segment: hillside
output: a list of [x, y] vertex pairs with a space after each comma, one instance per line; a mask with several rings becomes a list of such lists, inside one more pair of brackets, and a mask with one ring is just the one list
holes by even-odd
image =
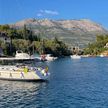
[[23, 20], [18, 22], [14, 24], [13, 23], [14, 27], [21, 28], [25, 25], [33, 30], [35, 34], [41, 34], [41, 36], [45, 37], [43, 38], [47, 38], [51, 39], [55, 37], [55, 36], [64, 41], [68, 44], [73, 45], [73, 46], [76, 45], [80, 45], [78, 46], [83, 47], [89, 43], [95, 41], [96, 35], [101, 34], [107, 34], [108, 32], [108, 31], [104, 29], [105, 28], [100, 25], [92, 21], [87, 19], [77, 20], [57, 20], [41, 19], [25, 19], [27, 20]]

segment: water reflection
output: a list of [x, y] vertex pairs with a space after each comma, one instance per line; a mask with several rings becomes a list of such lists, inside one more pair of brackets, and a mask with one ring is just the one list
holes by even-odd
[[74, 61], [76, 60], [72, 60], [69, 58], [62, 58], [64, 59], [59, 59], [55, 61], [45, 63], [49, 66], [49, 70], [51, 74], [49, 81], [50, 82], [41, 82], [43, 83], [37, 82], [25, 82], [5, 81], [0, 81], [0, 108], [50, 108], [107, 108], [108, 106], [108, 79], [108, 58], [83, 58], [80, 60]]
[[10, 81], [2, 81], [1, 79], [0, 84], [0, 108], [5, 107], [9, 107], [13, 106], [13, 107], [17, 105], [18, 106], [20, 107], [18, 108], [23, 107], [25, 106], [23, 105], [30, 104], [30, 100], [34, 99], [34, 98], [36, 99], [37, 98], [39, 93], [40, 93], [40, 89], [41, 90], [46, 87], [46, 86], [48, 82], [26, 82]]

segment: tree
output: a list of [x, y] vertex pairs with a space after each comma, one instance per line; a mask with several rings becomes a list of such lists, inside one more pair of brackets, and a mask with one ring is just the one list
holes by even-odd
[[27, 29], [26, 25], [24, 25], [24, 26], [23, 33], [23, 37], [24, 39], [28, 39], [27, 34], [28, 36]]
[[106, 50], [108, 50], [106, 47], [105, 49], [105, 46], [108, 41], [108, 35], [98, 35], [96, 38], [96, 42], [89, 44], [88, 44], [87, 48], [84, 49], [84, 54], [98, 55], [99, 54]]
[[7, 23], [6, 25], [0, 25], [0, 31], [6, 31], [10, 29], [10, 27]]

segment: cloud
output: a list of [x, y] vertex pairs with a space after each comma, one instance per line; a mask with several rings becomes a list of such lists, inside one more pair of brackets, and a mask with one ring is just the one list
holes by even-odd
[[37, 14], [38, 17], [43, 16], [47, 16], [51, 15], [52, 16], [58, 15], [60, 14], [56, 11], [50, 10], [40, 10]]
[[39, 17], [44, 16], [40, 13], [37, 13], [38, 18]]
[[52, 15], [57, 15], [60, 14], [56, 11], [48, 10], [44, 10], [44, 13]]

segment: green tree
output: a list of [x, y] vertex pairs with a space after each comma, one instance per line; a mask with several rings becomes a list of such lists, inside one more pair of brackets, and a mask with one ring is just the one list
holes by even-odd
[[10, 29], [10, 27], [7, 23], [6, 25], [0, 25], [0, 31], [6, 31]]

